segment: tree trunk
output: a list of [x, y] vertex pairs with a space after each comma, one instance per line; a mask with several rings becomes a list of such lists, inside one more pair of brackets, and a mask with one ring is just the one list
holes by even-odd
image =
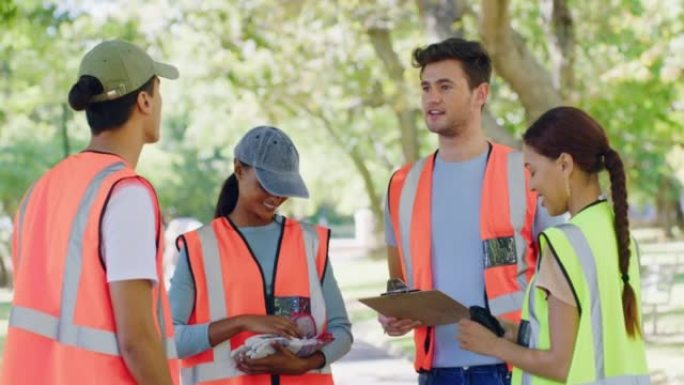
[[674, 238], [673, 228], [677, 227], [684, 232], [684, 215], [679, 200], [679, 193], [676, 187], [677, 181], [671, 176], [664, 176], [662, 180], [656, 196], [656, 212], [657, 210], [656, 224], [664, 231], [666, 238]]
[[11, 263], [11, 258], [10, 254], [4, 244], [0, 244], [0, 287], [12, 288], [12, 281], [13, 275], [7, 267], [7, 263]]
[[416, 0], [416, 4], [418, 8], [419, 14], [426, 28], [428, 35], [430, 41], [440, 41], [452, 37], [465, 38], [464, 33], [462, 20], [468, 6], [466, 1], [462, 0]]
[[482, 125], [486, 135], [494, 142], [506, 145], [515, 148], [520, 148], [521, 144], [521, 140], [516, 138], [507, 130], [503, 126], [499, 125], [494, 116], [486, 105], [482, 115]]
[[[366, 157], [354, 146], [350, 146], [344, 141], [343, 136], [336, 128], [334, 124], [322, 112], [312, 110], [305, 102], [299, 106], [310, 115], [316, 118], [322, 122], [324, 127], [333, 139], [335, 143], [347, 153], [363, 181], [369, 202], [370, 208], [376, 220], [376, 226], [382, 222], [383, 215], [382, 198], [378, 193], [373, 182], [373, 177], [365, 162]], [[350, 111], [350, 119], [354, 112]], [[376, 229], [376, 233], [380, 230]]]
[[561, 105], [563, 100], [560, 93], [554, 88], [550, 72], [540, 64], [527, 47], [522, 37], [511, 27], [508, 10], [509, 0], [482, 0], [480, 31], [482, 40], [490, 55], [497, 73], [506, 81], [517, 94], [525, 110], [528, 123], [532, 122], [544, 112], [553, 107]]
[[552, 83], [554, 88], [561, 93], [563, 100], [568, 101], [575, 86], [574, 72], [575, 54], [575, 47], [576, 43], [574, 31], [574, 21], [570, 10], [567, 5], [566, 0], [541, 0], [541, 11], [547, 38], [550, 43], [549, 49], [552, 66]]
[[411, 94], [409, 91], [409, 86], [404, 79], [404, 69], [392, 45], [390, 31], [384, 27], [378, 26], [371, 26], [366, 31], [373, 47], [389, 76], [396, 86], [390, 93], [387, 98], [397, 118], [400, 129], [401, 135], [402, 152], [404, 156], [405, 163], [413, 162], [418, 159], [419, 155], [418, 130], [417, 123], [419, 111], [415, 108], [410, 107], [414, 104], [408, 98]]

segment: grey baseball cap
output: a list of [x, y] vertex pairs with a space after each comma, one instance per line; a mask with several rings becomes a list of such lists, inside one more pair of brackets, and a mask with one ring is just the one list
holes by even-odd
[[284, 132], [277, 128], [269, 126], [258, 126], [247, 132], [238, 143], [234, 150], [234, 156], [240, 161], [254, 168], [258, 179], [264, 189], [269, 193], [275, 196], [309, 198], [309, 192], [299, 172], [299, 157], [298, 152], [290, 138]]

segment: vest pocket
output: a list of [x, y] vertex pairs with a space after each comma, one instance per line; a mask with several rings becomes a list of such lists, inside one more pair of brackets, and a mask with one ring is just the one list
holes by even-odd
[[287, 296], [283, 297], [274, 297], [274, 315], [286, 317], [295, 322], [300, 333], [305, 338], [314, 338], [319, 332], [316, 327], [316, 323], [311, 314], [311, 302], [309, 297], [295, 296]]
[[293, 314], [311, 314], [311, 301], [309, 297], [297, 296], [281, 296], [274, 298], [274, 314], [281, 316], [289, 316]]
[[517, 261], [516, 252], [515, 239], [512, 235], [511, 237], [502, 237], [484, 240], [485, 268], [509, 265], [515, 265]]

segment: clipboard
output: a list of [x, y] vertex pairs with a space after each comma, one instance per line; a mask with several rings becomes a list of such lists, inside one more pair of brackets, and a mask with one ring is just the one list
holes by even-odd
[[415, 291], [387, 294], [374, 297], [360, 298], [359, 301], [375, 310], [379, 313], [388, 316], [416, 320], [420, 321], [427, 326], [431, 326], [456, 323], [463, 318], [467, 318], [470, 316], [468, 308], [442, 292], [437, 290], [431, 290], [427, 291]]

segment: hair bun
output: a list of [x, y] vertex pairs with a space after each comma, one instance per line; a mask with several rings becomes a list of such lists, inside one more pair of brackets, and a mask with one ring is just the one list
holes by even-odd
[[103, 87], [101, 83], [97, 78], [88, 75], [84, 75], [79, 78], [78, 82], [73, 85], [69, 93], [68, 98], [69, 104], [71, 108], [77, 111], [82, 111], [88, 106], [93, 96], [103, 92]]

